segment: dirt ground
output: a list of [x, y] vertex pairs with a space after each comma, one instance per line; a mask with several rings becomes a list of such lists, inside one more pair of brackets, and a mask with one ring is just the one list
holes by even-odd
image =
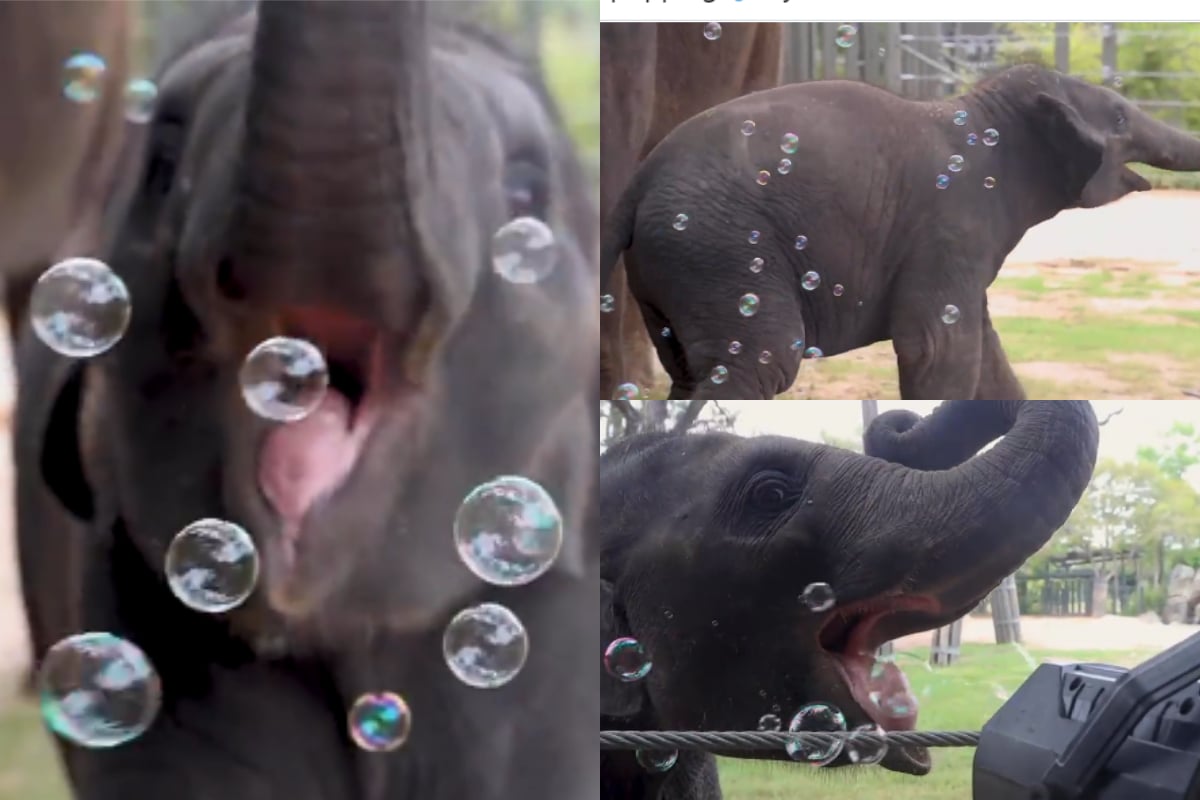
[[[1028, 648], [1067, 651], [1139, 649], [1165, 649], [1200, 631], [1200, 626], [1149, 622], [1134, 617], [1108, 616], [1097, 618], [1022, 616], [1021, 623], [1023, 645]], [[963, 622], [962, 639], [963, 643], [991, 643], [995, 641], [992, 618], [967, 616]], [[905, 637], [894, 643], [898, 650], [929, 646], [932, 634], [928, 632]]]

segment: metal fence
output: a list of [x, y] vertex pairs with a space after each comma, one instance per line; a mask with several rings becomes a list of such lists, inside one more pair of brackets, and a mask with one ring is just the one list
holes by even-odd
[[803, 23], [788, 26], [783, 77], [786, 83], [842, 77], [869, 82], [915, 100], [960, 95], [981, 78], [1015, 64], [1035, 62], [1117, 90], [1151, 114], [1189, 132], [1200, 135], [1200, 24], [1034, 23]]

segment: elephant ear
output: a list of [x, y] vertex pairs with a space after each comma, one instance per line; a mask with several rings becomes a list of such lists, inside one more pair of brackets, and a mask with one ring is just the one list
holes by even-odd
[[1126, 166], [1108, 145], [1106, 134], [1084, 119], [1077, 109], [1064, 100], [1042, 91], [1036, 97], [1036, 110], [1056, 151], [1066, 166], [1069, 192], [1079, 207], [1092, 208], [1110, 203], [1132, 192], [1150, 190], [1151, 184]]
[[[81, 430], [81, 411], [86, 393], [87, 370], [82, 362], [75, 361], [64, 370], [57, 370], [50, 385], [55, 387], [38, 443], [37, 463], [44, 484], [69, 513], [82, 521], [91, 521], [96, 515], [95, 497], [84, 466]], [[21, 398], [26, 402], [34, 399]]]
[[[626, 720], [639, 715], [648, 703], [643, 687], [643, 682], [623, 682], [611, 675], [606, 669], [601, 669], [601, 718], [612, 720]], [[601, 580], [600, 593], [600, 627], [602, 651], [615, 639], [631, 635], [623, 610], [617, 602], [613, 585], [609, 581]]]

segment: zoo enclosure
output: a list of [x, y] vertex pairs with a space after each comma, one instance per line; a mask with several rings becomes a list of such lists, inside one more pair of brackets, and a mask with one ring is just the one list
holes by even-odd
[[856, 35], [839, 39], [837, 23], [800, 23], [786, 26], [783, 82], [839, 78], [865, 81], [913, 99], [931, 99], [962, 94], [981, 78], [1019, 63], [1037, 63], [1119, 91], [1146, 112], [1192, 134], [1200, 136], [1200, 23], [1001, 23], [925, 22], [917, 23], [853, 23]]

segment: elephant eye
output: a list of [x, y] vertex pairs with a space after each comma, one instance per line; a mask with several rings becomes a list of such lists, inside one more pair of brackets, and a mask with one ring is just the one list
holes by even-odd
[[1116, 112], [1116, 126], [1118, 130], [1122, 130], [1128, 125], [1128, 120], [1125, 114], [1121, 109]]
[[747, 496], [749, 503], [753, 510], [762, 513], [774, 514], [784, 510], [790, 506], [795, 497], [795, 489], [788, 477], [780, 472], [770, 470], [759, 473], [752, 478], [749, 485]]
[[548, 181], [545, 169], [529, 160], [519, 159], [509, 164], [504, 181], [504, 187], [509, 218], [527, 216], [545, 220], [548, 212]]

